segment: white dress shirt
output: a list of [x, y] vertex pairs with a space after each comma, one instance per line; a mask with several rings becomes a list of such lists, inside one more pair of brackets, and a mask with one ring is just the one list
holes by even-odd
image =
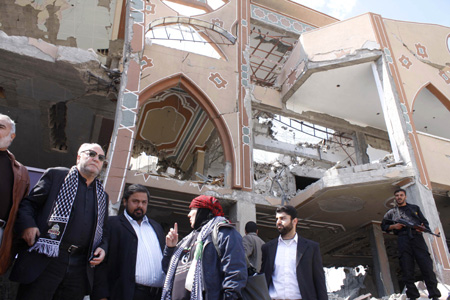
[[274, 265], [274, 271], [272, 275], [272, 283], [269, 289], [269, 294], [272, 299], [302, 299], [298, 284], [296, 270], [297, 245], [298, 241], [298, 237], [296, 233], [294, 238], [289, 240], [283, 240], [279, 235], [277, 250]]
[[147, 216], [144, 216], [140, 225], [139, 225], [137, 221], [133, 219], [124, 210], [124, 214], [134, 229], [138, 238], [138, 244], [135, 275], [135, 282], [142, 285], [154, 287], [162, 287], [164, 283], [165, 274], [163, 273], [161, 263], [162, 257], [162, 253], [156, 233], [148, 220]]

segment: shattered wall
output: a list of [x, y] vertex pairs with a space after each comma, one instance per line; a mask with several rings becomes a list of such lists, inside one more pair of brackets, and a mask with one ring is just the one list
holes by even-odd
[[[71, 166], [74, 162], [73, 158], [80, 144], [87, 141], [98, 142], [107, 148], [109, 141], [109, 135], [102, 127], [109, 120], [110, 124], [114, 118], [115, 105], [106, 95], [115, 88], [104, 68], [100, 67], [100, 63], [96, 54], [86, 50], [62, 46], [56, 46], [41, 40], [22, 36], [9, 36], [5, 33], [0, 31], [0, 85], [4, 96], [0, 105], [0, 111], [10, 116], [17, 122], [17, 138], [10, 148], [24, 165], [41, 168], [58, 165], [65, 166]], [[36, 150], [30, 152], [30, 140]]]
[[114, 15], [114, 11], [116, 0], [85, 0], [81, 1], [69, 0], [42, 0], [38, 1], [30, 0], [4, 0], [0, 2], [0, 30], [11, 36], [25, 36], [43, 40], [56, 45], [61, 45], [86, 49], [92, 48], [95, 52], [99, 49], [108, 49]]

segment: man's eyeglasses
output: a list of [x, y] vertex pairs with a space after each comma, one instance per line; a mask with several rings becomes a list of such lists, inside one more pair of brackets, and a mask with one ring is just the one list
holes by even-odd
[[94, 158], [98, 155], [98, 157], [99, 161], [104, 162], [106, 160], [106, 156], [101, 154], [99, 154], [95, 151], [93, 150], [83, 150], [85, 151], [81, 151], [81, 153], [86, 153], [90, 156], [88, 157]]

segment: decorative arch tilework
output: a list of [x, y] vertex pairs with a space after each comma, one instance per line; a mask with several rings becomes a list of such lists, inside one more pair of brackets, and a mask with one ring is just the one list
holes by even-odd
[[211, 19], [211, 23], [213, 23], [213, 24], [222, 28], [224, 27], [224, 23], [221, 19], [217, 18], [213, 18], [215, 19]]
[[141, 63], [142, 71], [148, 68], [150, 68], [154, 66], [153, 61], [153, 59], [148, 57], [149, 56], [144, 55], [142, 61], [141, 59]]
[[316, 27], [306, 24], [294, 19], [264, 8], [255, 5], [251, 5], [251, 17], [258, 20], [263, 22], [283, 29], [300, 35], [301, 33], [315, 29]]
[[133, 10], [143, 10], [144, 8], [144, 1], [140, 0], [141, 1], [131, 1], [130, 5]]
[[156, 5], [149, 2], [147, 2], [145, 6], [145, 12], [147, 15], [151, 15], [155, 14], [155, 9]]
[[390, 50], [388, 48], [384, 48], [384, 52], [386, 56], [386, 58], [388, 62], [388, 63], [393, 64], [393, 61]]
[[135, 126], [136, 118], [136, 112], [130, 110], [124, 109], [126, 110], [122, 110], [122, 116], [121, 125], [125, 127], [131, 127]]
[[132, 109], [137, 109], [138, 101], [138, 95], [134, 93], [130, 92], [125, 92], [124, 94], [123, 101], [123, 105], [125, 108]]
[[420, 43], [416, 43], [418, 44], [415, 44], [417, 55], [423, 58], [428, 58], [428, 56], [427, 52], [426, 47], [420, 44]]
[[130, 13], [131, 17], [134, 19], [134, 23], [143, 23], [144, 21], [144, 15], [142, 11], [131, 10]]
[[224, 79], [223, 78], [219, 73], [210, 73], [210, 75], [208, 79], [215, 84], [218, 89], [224, 88], [225, 89], [228, 82]]
[[399, 59], [400, 62], [404, 68], [409, 69], [412, 64], [412, 63], [409, 58], [404, 55], [402, 55]]
[[406, 106], [404, 103], [400, 103], [401, 108], [403, 113], [403, 115], [406, 125], [408, 133], [412, 133], [413, 131], [413, 130], [409, 116], [407, 107]]
[[439, 74], [444, 80], [447, 84], [450, 84], [450, 73], [449, 71], [445, 72], [441, 70], [440, 69]]
[[243, 126], [242, 129], [242, 142], [247, 145], [251, 144], [250, 143], [250, 132], [251, 132], [249, 127], [247, 126]]

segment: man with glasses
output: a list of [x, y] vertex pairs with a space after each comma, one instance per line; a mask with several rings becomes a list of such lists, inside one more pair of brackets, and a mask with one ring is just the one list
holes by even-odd
[[52, 300], [63, 299], [68, 300], [72, 299], [81, 300], [91, 290], [93, 279], [94, 267], [103, 261], [107, 247], [107, 239], [103, 236], [107, 215], [108, 196], [97, 177], [101, 172], [105, 159], [104, 150], [97, 144], [82, 144], [78, 151], [77, 164], [70, 169], [60, 167], [47, 169], [42, 177], [26, 198], [22, 199], [16, 221], [16, 228], [29, 247], [20, 252], [9, 279], [20, 282], [19, 293], [17, 299]]

